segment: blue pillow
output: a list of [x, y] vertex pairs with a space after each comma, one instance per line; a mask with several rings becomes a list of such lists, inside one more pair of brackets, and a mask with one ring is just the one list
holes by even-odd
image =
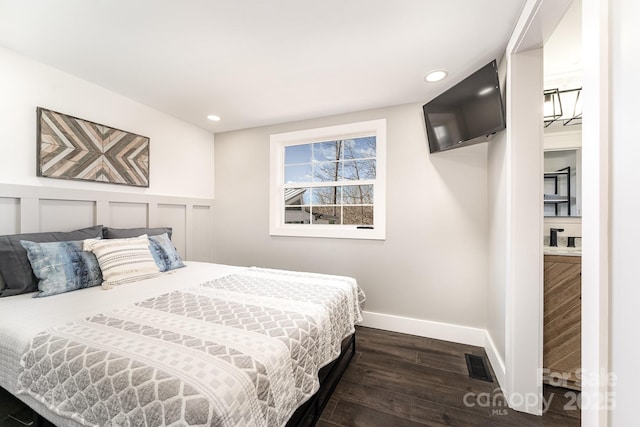
[[154, 259], [160, 270], [162, 272], [184, 267], [185, 265], [176, 250], [166, 232], [160, 235], [148, 236], [150, 244], [150, 249]]
[[26, 249], [28, 258], [35, 276], [39, 279], [38, 288], [39, 292], [33, 297], [43, 297], [99, 285], [103, 282], [102, 273], [94, 253], [83, 251], [83, 241], [75, 241], [39, 243], [24, 240], [20, 240], [20, 244]]
[[49, 232], [6, 235], [0, 236], [0, 274], [3, 278], [5, 283], [5, 288], [1, 292], [0, 297], [6, 297], [30, 292], [34, 292], [38, 290], [38, 279], [34, 276], [25, 248], [18, 242], [22, 240], [41, 243], [46, 242], [76, 241], [93, 238], [103, 238], [103, 225], [97, 225], [69, 232]]

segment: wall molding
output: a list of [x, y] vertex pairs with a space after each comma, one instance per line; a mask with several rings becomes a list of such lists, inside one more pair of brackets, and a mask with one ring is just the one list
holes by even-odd
[[500, 354], [488, 331], [484, 331], [485, 333], [483, 346], [486, 352], [494, 372], [496, 376], [496, 379], [504, 395], [507, 393], [506, 388], [506, 367], [504, 361], [500, 355]]
[[213, 205], [213, 199], [149, 194], [143, 189], [138, 193], [110, 191], [101, 191], [43, 186], [35, 186], [14, 184], [0, 183], [0, 197], [30, 198], [99, 201], [128, 202], [149, 203], [155, 201], [162, 200], [162, 203], [176, 203], [211, 206]]
[[[58, 230], [65, 231], [99, 224], [121, 228], [171, 226], [174, 230], [173, 240], [179, 252], [186, 260], [213, 261], [213, 199], [157, 195], [145, 193], [127, 193], [39, 186], [20, 185], [0, 183], [0, 217], [2, 221], [0, 234], [16, 234]], [[194, 215], [194, 211], [198, 211], [198, 215]]]
[[402, 333], [464, 344], [484, 347], [486, 332], [484, 329], [426, 320], [373, 312], [364, 311], [362, 326]]

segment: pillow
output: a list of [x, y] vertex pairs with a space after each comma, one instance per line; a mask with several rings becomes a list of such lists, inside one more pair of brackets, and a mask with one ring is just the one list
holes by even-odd
[[83, 241], [56, 242], [40, 243], [22, 240], [21, 245], [25, 248], [34, 273], [39, 280], [38, 287], [39, 291], [33, 297], [43, 297], [99, 285], [103, 282], [101, 271], [94, 253], [83, 251]]
[[35, 242], [73, 241], [96, 238], [102, 238], [102, 225], [95, 226], [67, 232], [30, 233], [26, 234], [8, 235], [0, 236], [0, 272], [6, 284], [5, 288], [0, 295], [2, 297], [38, 291], [38, 281], [33, 272], [27, 256], [27, 252], [20, 243], [20, 239]]
[[147, 235], [133, 238], [113, 239], [104, 240], [92, 239], [84, 240], [83, 249], [94, 253], [98, 261], [104, 280], [102, 284], [103, 289], [110, 289], [115, 286], [154, 277], [161, 273], [151, 253]]
[[176, 250], [166, 232], [162, 234], [154, 236], [149, 236], [150, 248], [153, 257], [161, 272], [163, 272], [179, 268], [186, 267]]
[[160, 235], [166, 232], [170, 240], [173, 232], [171, 227], [143, 228], [125, 228], [127, 229], [118, 228], [104, 227], [103, 232], [103, 236], [105, 239], [126, 238], [138, 237], [145, 234], [148, 236]]

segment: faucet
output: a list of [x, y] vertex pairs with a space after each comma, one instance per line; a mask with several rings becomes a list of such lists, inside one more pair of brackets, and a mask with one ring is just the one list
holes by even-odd
[[559, 232], [563, 232], [564, 230], [565, 229], [551, 228], [550, 231], [550, 246], [553, 247], [557, 247], [557, 233]]

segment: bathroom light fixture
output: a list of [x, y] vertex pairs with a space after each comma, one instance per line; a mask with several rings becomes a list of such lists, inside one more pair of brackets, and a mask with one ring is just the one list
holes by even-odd
[[582, 123], [582, 103], [581, 92], [582, 88], [576, 88], [566, 90], [552, 89], [544, 90], [543, 94], [544, 98], [544, 126], [547, 127], [556, 122], [562, 122], [562, 126], [576, 125]]
[[434, 70], [425, 75], [424, 80], [427, 82], [437, 82], [442, 80], [448, 75], [447, 71], [443, 70]]
[[207, 118], [208, 119], [212, 121], [219, 121], [222, 119], [219, 116], [215, 115], [208, 115]]
[[543, 91], [544, 99], [544, 118], [545, 124], [550, 123], [562, 117], [562, 105], [558, 89], [551, 89]]
[[583, 123], [582, 122], [582, 105], [581, 88], [572, 90], [566, 92], [567, 96], [570, 96], [573, 103], [573, 109], [571, 117], [567, 118], [563, 121], [563, 126], [579, 124]]

